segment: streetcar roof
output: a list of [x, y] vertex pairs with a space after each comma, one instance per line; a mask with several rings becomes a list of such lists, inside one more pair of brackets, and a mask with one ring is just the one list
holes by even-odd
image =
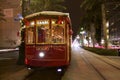
[[32, 14], [31, 14], [25, 17], [25, 18], [29, 18], [41, 15], [45, 15], [58, 16], [68, 16], [69, 18], [69, 13], [65, 13], [56, 11], [41, 11], [43, 12], [39, 12]]

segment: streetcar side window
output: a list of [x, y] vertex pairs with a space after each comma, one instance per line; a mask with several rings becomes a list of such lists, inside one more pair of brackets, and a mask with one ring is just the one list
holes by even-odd
[[65, 21], [61, 21], [61, 23], [56, 22], [59, 21], [57, 19], [53, 19], [52, 22], [52, 43], [65, 43]]
[[34, 36], [33, 38], [34, 34], [34, 27], [29, 27], [26, 29], [27, 35], [27, 39], [26, 40], [28, 44], [30, 44], [34, 43]]
[[37, 22], [37, 26], [36, 31], [37, 29], [36, 33], [37, 32], [36, 36], [37, 35], [36, 39], [37, 37], [36, 41], [37, 39], [37, 43], [49, 43], [50, 42], [49, 37], [50, 39], [50, 33], [49, 20], [48, 19], [44, 19], [42, 20], [38, 20]]

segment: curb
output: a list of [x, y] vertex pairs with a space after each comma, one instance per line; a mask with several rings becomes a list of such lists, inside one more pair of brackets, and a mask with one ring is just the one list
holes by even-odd
[[0, 53], [5, 52], [16, 51], [20, 50], [18, 49], [20, 48], [17, 48], [13, 49], [0, 49]]

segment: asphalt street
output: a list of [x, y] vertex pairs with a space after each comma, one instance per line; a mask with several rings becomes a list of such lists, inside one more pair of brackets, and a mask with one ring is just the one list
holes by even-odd
[[[61, 80], [120, 80], [120, 65], [119, 60], [120, 62], [120, 57], [118, 56], [101, 56], [91, 52], [85, 50], [79, 47], [72, 47], [72, 56], [71, 63], [68, 68], [64, 75], [61, 78]], [[25, 79], [27, 75], [31, 74], [32, 70], [29, 70], [25, 67], [23, 67], [17, 70], [17, 69], [14, 68], [18, 68], [20, 67], [15, 65], [17, 64], [13, 63], [11, 64], [14, 69], [12, 70], [14, 71], [8, 72], [6, 70], [6, 73], [1, 75], [0, 76], [0, 80], [32, 80], [31, 77], [30, 77], [27, 79]], [[12, 51], [8, 52], [0, 53], [0, 60], [13, 59], [17, 59], [18, 57], [18, 51]], [[33, 77], [32, 78], [36, 78], [35, 80], [44, 80], [40, 78], [42, 77], [39, 77], [39, 79], [35, 76]], [[36, 74], [40, 76], [38, 73], [40, 73], [42, 72], [37, 72], [37, 73], [33, 72]], [[46, 79], [49, 80], [53, 80], [51, 79], [49, 78], [52, 77], [52, 76], [50, 76], [50, 77]], [[49, 76], [49, 74], [47, 75], [46, 73], [46, 76]], [[57, 80], [57, 76], [54, 76], [53, 77], [56, 77]], [[49, 69], [48, 71], [50, 71]], [[10, 67], [11, 69], [11, 66]]]

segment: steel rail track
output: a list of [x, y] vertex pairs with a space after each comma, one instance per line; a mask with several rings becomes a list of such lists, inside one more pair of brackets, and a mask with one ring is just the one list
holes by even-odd
[[82, 59], [84, 60], [86, 64], [87, 64], [94, 69], [103, 80], [107, 80], [101, 72], [86, 58], [88, 57], [85, 57], [82, 53], [81, 55]]
[[113, 68], [117, 68], [115, 69], [120, 70], [120, 67], [117, 66], [104, 60], [97, 56], [91, 53], [90, 54], [100, 60], [113, 67]]

